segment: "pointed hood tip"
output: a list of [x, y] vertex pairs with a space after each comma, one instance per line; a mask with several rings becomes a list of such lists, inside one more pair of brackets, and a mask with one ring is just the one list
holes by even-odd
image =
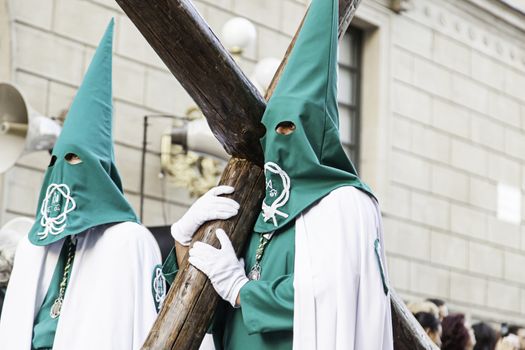
[[106, 43], [106, 45], [111, 45], [111, 50], [113, 45], [114, 29], [115, 25], [115, 21], [114, 17], [112, 17], [109, 22], [106, 28], [105, 32], [101, 41], [102, 42]]
[[338, 39], [338, 25], [339, 9], [337, 0], [312, 0], [304, 23], [279, 82], [272, 97], [276, 99], [280, 97], [294, 97], [307, 101], [331, 105], [336, 102], [337, 88], [337, 61]]
[[[101, 156], [109, 159], [113, 158], [111, 133], [112, 125], [112, 58], [114, 19], [111, 19], [100, 41], [69, 110], [61, 136], [54, 148], [61, 149], [67, 144], [82, 143], [84, 147], [94, 150]], [[91, 140], [98, 140], [94, 144]]]
[[110, 34], [111, 34], [111, 39], [113, 39], [113, 36], [115, 24], [115, 18], [113, 17], [112, 16], [107, 26], [106, 32]]

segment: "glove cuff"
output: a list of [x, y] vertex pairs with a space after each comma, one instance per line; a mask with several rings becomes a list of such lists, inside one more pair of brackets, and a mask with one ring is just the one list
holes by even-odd
[[239, 294], [241, 289], [249, 280], [244, 274], [243, 276], [238, 277], [238, 279], [234, 284], [230, 291], [230, 295], [228, 296], [227, 301], [235, 308], [240, 308], [241, 305], [237, 305], [237, 298]]
[[171, 227], [171, 234], [175, 241], [184, 246], [189, 246], [191, 242], [192, 238], [191, 236], [185, 234], [185, 230], [183, 230], [181, 226], [182, 226], [181, 220], [178, 220], [180, 221], [174, 223]]

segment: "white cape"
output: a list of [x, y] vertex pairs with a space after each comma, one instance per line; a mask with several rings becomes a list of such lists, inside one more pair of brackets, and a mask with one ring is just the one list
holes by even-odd
[[[151, 282], [154, 266], [161, 262], [159, 248], [151, 233], [144, 227], [135, 223], [127, 222], [112, 226], [105, 230], [95, 228], [78, 236], [77, 250], [56, 333], [53, 350], [131, 350], [140, 349], [157, 315], [151, 289]], [[0, 322], [0, 349], [5, 350], [30, 350], [34, 320], [39, 310], [49, 286], [60, 252], [63, 240], [42, 248], [31, 244], [26, 236], [20, 243], [16, 253], [14, 266], [8, 288]]]
[[[393, 350], [393, 340], [390, 301], [389, 295], [385, 295], [378, 261], [374, 244], [377, 238], [383, 244], [381, 217], [377, 203], [367, 195], [353, 187], [347, 186], [335, 190], [325, 197], [320, 202], [296, 219], [294, 290], [294, 313], [293, 350]], [[384, 267], [385, 258], [384, 251], [379, 251]]]

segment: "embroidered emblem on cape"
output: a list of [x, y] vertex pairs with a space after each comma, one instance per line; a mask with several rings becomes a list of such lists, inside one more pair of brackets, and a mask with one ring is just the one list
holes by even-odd
[[274, 226], [278, 226], [277, 219], [276, 215], [278, 215], [286, 219], [289, 215], [279, 210], [283, 206], [288, 202], [290, 193], [290, 178], [286, 172], [278, 165], [272, 162], [267, 162], [264, 167], [265, 172], [268, 171], [273, 174], [279, 175], [281, 179], [283, 188], [279, 196], [277, 196], [278, 192], [274, 187], [272, 180], [266, 180], [266, 188], [270, 197], [277, 197], [269, 206], [263, 199], [262, 207], [264, 223], [271, 219], [273, 222]]
[[76, 209], [76, 204], [74, 200], [71, 196], [71, 192], [68, 186], [64, 184], [52, 184], [48, 186], [40, 211], [42, 216], [40, 223], [44, 230], [37, 233], [41, 240], [47, 238], [49, 234], [57, 236], [56, 235], [63, 233], [67, 225], [67, 215], [71, 212]]
[[157, 265], [154, 270], [153, 279], [153, 284], [154, 298], [156, 306], [158, 311], [160, 310], [164, 301], [166, 297], [167, 291], [167, 283], [165, 278], [162, 272], [162, 265]]

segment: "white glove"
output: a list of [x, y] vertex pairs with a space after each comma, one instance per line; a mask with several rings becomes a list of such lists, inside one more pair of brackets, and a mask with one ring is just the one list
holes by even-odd
[[216, 229], [216, 235], [221, 245], [221, 249], [217, 249], [207, 244], [197, 241], [189, 251], [189, 262], [198, 269], [207, 275], [216, 291], [222, 298], [230, 303], [233, 307], [237, 307], [236, 302], [241, 288], [249, 281], [245, 274], [244, 265], [237, 257], [229, 238], [222, 229]]
[[171, 233], [174, 239], [182, 245], [187, 246], [191, 243], [193, 236], [202, 224], [208, 221], [220, 219], [223, 220], [231, 218], [237, 214], [240, 206], [237, 202], [232, 199], [219, 196], [225, 194], [230, 194], [234, 192], [234, 188], [230, 186], [219, 186], [213, 188], [197, 200], [189, 209], [180, 220], [174, 223], [171, 227]]

